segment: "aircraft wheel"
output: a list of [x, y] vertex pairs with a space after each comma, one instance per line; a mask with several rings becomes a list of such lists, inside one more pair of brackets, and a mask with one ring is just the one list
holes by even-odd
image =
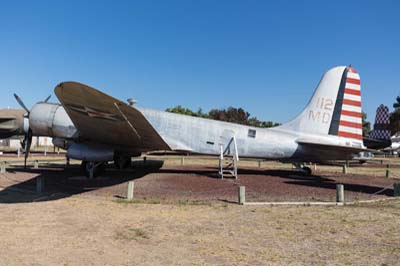
[[105, 163], [102, 163], [96, 167], [97, 169], [96, 177], [97, 176], [98, 176], [102, 174], [106, 171], [107, 165], [108, 165], [107, 162], [103, 162]]
[[82, 161], [80, 166], [83, 171], [87, 170], [86, 169], [86, 167], [87, 161]]
[[122, 156], [115, 158], [114, 163], [117, 169], [118, 169], [122, 170], [127, 168], [131, 166], [131, 157], [125, 157]]
[[302, 171], [306, 176], [310, 176], [312, 173], [312, 169], [309, 167], [302, 167]]

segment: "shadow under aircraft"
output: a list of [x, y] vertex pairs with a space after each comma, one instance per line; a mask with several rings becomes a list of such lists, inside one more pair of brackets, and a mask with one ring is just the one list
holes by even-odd
[[[163, 161], [154, 161], [143, 167], [136, 167], [133, 169], [107, 171], [107, 175], [93, 179], [88, 179], [81, 175], [81, 170], [79, 166], [71, 166], [67, 167], [53, 164], [40, 169], [32, 169], [20, 167], [10, 168], [9, 172], [18, 174], [26, 173], [37, 174], [36, 176], [27, 180], [9, 186], [0, 191], [0, 203], [21, 203], [47, 201], [57, 200], [79, 194], [117, 185], [141, 178], [150, 173], [157, 172], [163, 166]], [[36, 191], [36, 183], [38, 177], [44, 179], [44, 192], [39, 194]]]
[[[108, 171], [106, 175], [95, 179], [89, 179], [82, 177], [78, 166], [65, 168], [58, 165], [49, 165], [42, 169], [35, 169], [13, 168], [10, 172], [39, 174], [33, 178], [10, 186], [0, 191], [0, 203], [7, 204], [47, 201], [52, 201], [105, 188], [114, 186], [142, 178], [151, 173], [168, 174], [194, 174], [201, 178], [201, 176], [214, 179], [218, 178], [217, 172], [216, 168], [209, 167], [198, 169], [178, 169], [162, 168], [163, 163], [159, 161], [144, 167], [137, 167], [132, 170], [118, 170]], [[254, 175], [258, 178], [265, 179], [277, 178], [282, 179], [281, 183], [291, 186], [303, 186], [327, 189], [335, 191], [337, 183], [335, 179], [316, 175], [312, 176], [297, 175], [296, 172], [285, 170], [261, 170], [245, 169], [239, 168], [239, 175], [249, 176]], [[393, 189], [389, 189], [379, 186], [340, 182], [345, 185], [346, 191], [366, 194], [371, 195], [377, 194], [391, 197], [394, 194]], [[36, 178], [43, 178], [45, 185], [44, 193], [36, 194]], [[230, 186], [236, 181], [232, 179], [228, 179], [226, 185]]]

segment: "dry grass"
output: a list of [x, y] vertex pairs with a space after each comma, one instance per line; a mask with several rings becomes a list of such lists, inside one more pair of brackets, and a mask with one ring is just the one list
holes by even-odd
[[138, 228], [133, 228], [130, 227], [122, 229], [116, 231], [114, 237], [117, 240], [127, 240], [129, 241], [143, 239], [149, 239], [149, 235], [148, 234], [145, 230]]
[[[343, 207], [289, 207], [241, 206], [223, 203], [203, 203], [181, 201], [174, 205], [161, 204], [158, 200], [149, 203], [138, 200], [128, 202], [83, 194], [59, 200], [38, 203], [0, 204], [0, 265], [397, 265], [400, 260], [400, 200]], [[350, 167], [349, 173], [384, 176], [383, 168], [374, 167], [370, 168]], [[185, 164], [217, 165], [216, 158], [185, 158]], [[291, 169], [291, 165], [274, 162], [261, 162], [261, 169]], [[341, 166], [318, 166], [318, 172], [341, 172]], [[258, 161], [241, 160], [241, 167], [258, 167]], [[181, 164], [180, 157], [166, 157], [166, 164]], [[392, 169], [394, 176], [398, 174], [399, 169]], [[392, 165], [399, 160], [391, 160]]]
[[204, 205], [129, 204], [122, 204], [96, 197], [78, 196], [60, 200], [38, 203], [0, 205], [0, 221], [1, 249], [0, 265], [397, 265], [400, 258], [400, 230], [400, 201], [345, 207], [287, 207], [243, 206], [222, 204]]

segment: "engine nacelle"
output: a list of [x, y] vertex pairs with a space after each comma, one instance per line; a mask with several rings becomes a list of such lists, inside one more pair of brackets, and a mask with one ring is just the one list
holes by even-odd
[[58, 148], [65, 149], [63, 150], [68, 150], [73, 143], [74, 143], [73, 141], [61, 138], [53, 138], [52, 141], [54, 146]]
[[79, 160], [93, 162], [106, 162], [114, 160], [114, 150], [108, 147], [98, 145], [78, 143], [75, 143], [70, 146], [68, 150], [67, 155], [69, 158]]
[[29, 119], [29, 128], [31, 128], [34, 135], [39, 136], [44, 136], [64, 138], [71, 139], [69, 138], [77, 137], [77, 131], [74, 125], [65, 110], [62, 106], [58, 104], [46, 103], [36, 103], [32, 108], [30, 112]]

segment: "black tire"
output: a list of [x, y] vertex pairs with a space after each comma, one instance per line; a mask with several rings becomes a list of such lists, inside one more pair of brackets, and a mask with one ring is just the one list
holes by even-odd
[[82, 171], [86, 172], [87, 161], [82, 161], [80, 166]]
[[105, 172], [107, 167], [107, 162], [105, 162], [101, 164], [97, 167], [96, 166], [95, 175], [97, 177]]
[[312, 171], [310, 167], [302, 167], [302, 172], [303, 172], [305, 176], [311, 176], [312, 175]]
[[116, 159], [115, 157], [114, 163], [115, 167], [120, 170], [126, 169], [130, 167], [131, 165], [131, 157], [117, 157]]

